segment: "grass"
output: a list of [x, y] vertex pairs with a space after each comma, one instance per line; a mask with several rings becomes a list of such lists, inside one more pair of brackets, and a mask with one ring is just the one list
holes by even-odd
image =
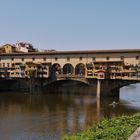
[[136, 130], [136, 128], [140, 126], [140, 113], [139, 113], [132, 116], [123, 116], [110, 119], [105, 119], [102, 121], [94, 125], [89, 129], [86, 132], [80, 133], [76, 135], [67, 136], [63, 137], [63, 140], [128, 140], [128, 139], [132, 133]]

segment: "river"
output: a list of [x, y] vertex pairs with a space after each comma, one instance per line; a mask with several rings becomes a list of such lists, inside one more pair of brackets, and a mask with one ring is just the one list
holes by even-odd
[[[96, 97], [92, 95], [80, 95], [77, 93], [72, 95], [64, 94], [61, 95], [55, 94], [31, 95], [27, 93], [0, 93], [0, 139], [3, 140], [59, 140], [63, 135], [68, 134], [75, 134], [82, 131], [87, 129], [93, 124], [98, 121], [102, 120], [104, 118], [110, 118], [114, 116], [127, 115], [135, 113], [140, 111], [140, 84], [132, 85], [125, 87], [120, 90], [120, 99], [114, 98], [104, 98], [100, 100], [96, 100]], [[114, 101], [119, 102], [115, 107], [110, 105]]]

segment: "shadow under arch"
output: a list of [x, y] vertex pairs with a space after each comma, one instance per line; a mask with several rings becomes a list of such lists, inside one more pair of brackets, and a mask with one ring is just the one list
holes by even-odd
[[82, 63], [80, 63], [76, 65], [75, 70], [75, 74], [78, 75], [85, 75], [85, 65]]
[[68, 79], [62, 79], [64, 80], [59, 80], [53, 81], [49, 83], [44, 85], [43, 88], [43, 93], [46, 94], [46, 93], [49, 94], [47, 93], [64, 94], [84, 94], [88, 93], [86, 94], [90, 93], [88, 92], [89, 90], [92, 92], [89, 92], [93, 94], [92, 91], [93, 90], [90, 90], [90, 86], [91, 87], [88, 83], [78, 80]]
[[135, 81], [127, 80], [122, 80], [119, 82], [114, 83], [116, 84], [111, 84], [114, 82], [110, 83], [110, 88], [111, 86], [110, 91], [111, 98], [112, 97], [120, 97], [120, 91], [122, 88], [131, 86], [135, 84], [140, 84], [140, 81], [133, 80]]
[[74, 68], [72, 64], [68, 63], [66, 63], [63, 67], [63, 74], [73, 74], [74, 72]]

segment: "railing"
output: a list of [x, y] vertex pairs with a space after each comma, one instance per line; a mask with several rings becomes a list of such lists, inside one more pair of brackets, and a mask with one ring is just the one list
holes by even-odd
[[[67, 79], [78, 78], [76, 79], [80, 78], [78, 79], [82, 78], [80, 79], [86, 78], [85, 75], [81, 75], [67, 74], [59, 74], [55, 76], [59, 79], [60, 78], [69, 78]], [[110, 77], [110, 79], [116, 79], [129, 80], [140, 80], [140, 77], [135, 76], [131, 77], [127, 76], [115, 76], [117, 77], [113, 76], [115, 77]], [[103, 79], [105, 78], [98, 76], [100, 77], [95, 77], [98, 79]]]
[[81, 75], [69, 74], [57, 74], [56, 77], [59, 78], [85, 78], [85, 75]]
[[136, 70], [129, 70], [125, 69], [121, 71], [125, 73], [131, 72], [129, 73], [133, 72], [132, 73], [136, 72]]

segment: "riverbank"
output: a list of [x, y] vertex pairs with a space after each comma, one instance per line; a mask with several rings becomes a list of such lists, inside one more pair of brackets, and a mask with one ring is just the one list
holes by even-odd
[[85, 132], [76, 135], [68, 136], [64, 137], [63, 140], [128, 140], [128, 139], [131, 135], [140, 125], [140, 113], [138, 113], [132, 116], [123, 116], [110, 119], [105, 119], [102, 121], [94, 125], [89, 129]]

